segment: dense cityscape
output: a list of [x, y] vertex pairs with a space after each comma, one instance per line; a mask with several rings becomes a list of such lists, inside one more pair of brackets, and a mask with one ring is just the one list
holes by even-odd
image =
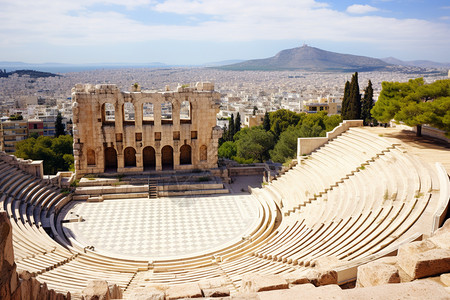
[[[340, 113], [340, 105], [343, 95], [345, 82], [351, 78], [351, 73], [322, 73], [295, 71], [228, 71], [209, 68], [172, 68], [162, 69], [139, 68], [135, 69], [103, 69], [80, 72], [65, 73], [52, 77], [33, 78], [27, 75], [20, 76], [15, 74], [8, 77], [0, 78], [0, 111], [2, 123], [9, 120], [10, 116], [21, 115], [23, 120], [16, 120], [16, 125], [4, 123], [0, 135], [0, 140], [7, 140], [0, 143], [5, 151], [14, 152], [14, 143], [27, 137], [38, 129], [41, 135], [55, 136], [55, 123], [58, 112], [63, 116], [62, 122], [69, 134], [71, 130], [72, 111], [71, 102], [71, 89], [78, 83], [100, 84], [105, 83], [115, 84], [122, 90], [128, 91], [134, 83], [138, 83], [142, 90], [163, 91], [168, 85], [170, 90], [175, 90], [178, 85], [188, 84], [193, 85], [198, 81], [209, 81], [215, 83], [215, 89], [221, 93], [221, 104], [218, 116], [218, 125], [223, 126], [231, 115], [239, 112], [243, 120], [243, 126], [259, 125], [262, 119], [252, 123], [250, 115], [262, 116], [267, 112], [286, 109], [296, 112], [315, 112], [316, 108], [328, 110], [328, 103], [336, 103], [335, 113]], [[424, 69], [418, 68], [414, 72], [364, 72], [359, 75], [359, 82], [362, 90], [367, 84], [368, 80], [372, 80], [375, 101], [380, 91], [382, 81], [394, 81], [403, 82], [412, 78], [423, 77], [427, 83], [440, 79], [447, 78], [445, 71], [431, 73]], [[32, 120], [31, 125], [26, 120]]]

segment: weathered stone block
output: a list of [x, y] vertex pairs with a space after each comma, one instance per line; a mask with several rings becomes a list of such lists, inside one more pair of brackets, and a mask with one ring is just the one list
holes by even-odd
[[165, 300], [165, 289], [161, 289], [157, 287], [151, 286], [148, 287], [136, 289], [130, 294], [128, 296], [129, 299], [138, 300]]
[[430, 241], [434, 243], [437, 247], [445, 249], [450, 249], [450, 219], [448, 219], [441, 228], [440, 228], [435, 232], [433, 236], [429, 238]]
[[227, 283], [225, 279], [221, 278], [217, 278], [215, 279], [203, 280], [199, 282], [199, 286], [201, 289], [204, 297], [223, 297], [230, 296], [230, 291], [228, 287], [227, 288]]
[[175, 299], [190, 298], [197, 298], [202, 297], [202, 292], [198, 284], [196, 283], [187, 283], [189, 284], [184, 284], [171, 286], [167, 289], [166, 294], [166, 299], [169, 300]]
[[111, 297], [109, 289], [108, 284], [106, 281], [102, 280], [92, 280], [90, 281], [89, 281], [87, 286], [82, 292], [82, 299], [87, 300], [107, 300], [111, 299]]
[[262, 275], [255, 273], [249, 273], [244, 275], [242, 279], [242, 283], [240, 291], [243, 292], [256, 292], [273, 290], [278, 289], [287, 289], [288, 285], [287, 281], [280, 275]]
[[375, 286], [390, 283], [399, 283], [400, 279], [399, 272], [396, 266], [389, 264], [384, 263], [377, 261], [375, 261], [358, 267], [357, 276], [357, 287], [362, 287]]
[[311, 283], [312, 280], [316, 280], [319, 276], [319, 272], [317, 270], [313, 269], [306, 269], [304, 270], [297, 270], [293, 272], [285, 274], [282, 275], [285, 280], [290, 284], [300, 284]]
[[430, 241], [423, 241], [421, 242], [414, 242], [400, 247], [398, 254], [398, 264], [412, 279], [416, 279], [448, 272], [450, 271], [450, 249], [439, 249]]
[[445, 273], [447, 274], [442, 274], [440, 277], [441, 282], [445, 285], [445, 286], [450, 287], [450, 273]]

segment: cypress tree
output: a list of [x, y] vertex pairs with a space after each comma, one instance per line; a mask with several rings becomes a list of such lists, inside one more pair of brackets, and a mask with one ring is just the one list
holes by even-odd
[[61, 135], [65, 135], [65, 129], [63, 124], [62, 123], [62, 116], [60, 112], [58, 112], [58, 114], [56, 118], [55, 125], [55, 137], [59, 137]]
[[342, 102], [341, 115], [343, 119], [344, 120], [345, 120], [349, 119], [348, 114], [349, 109], [350, 91], [350, 84], [348, 80], [347, 80], [345, 84], [343, 101]]
[[358, 74], [356, 71], [355, 73], [352, 77], [352, 79], [350, 85], [350, 96], [348, 110], [347, 115], [348, 119], [360, 119], [361, 117], [361, 96], [359, 88], [358, 79]]
[[373, 90], [371, 81], [369, 79], [368, 85], [365, 90], [364, 93], [364, 97], [362, 103], [361, 117], [364, 121], [364, 125], [368, 125], [372, 122], [371, 110], [374, 105], [373, 94]]
[[271, 126], [270, 125], [270, 119], [269, 114], [267, 111], [264, 116], [263, 123], [263, 129], [266, 131], [270, 131]]
[[235, 133], [234, 114], [232, 114], [230, 120], [229, 119], [228, 134], [228, 139], [226, 140], [230, 141], [233, 141], [233, 138]]
[[236, 134], [239, 130], [240, 132], [241, 126], [241, 120], [239, 112], [238, 111], [235, 121], [235, 127], [234, 125], [235, 132]]

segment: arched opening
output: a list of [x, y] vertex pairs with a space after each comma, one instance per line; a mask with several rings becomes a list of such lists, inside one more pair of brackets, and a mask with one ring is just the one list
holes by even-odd
[[113, 123], [115, 120], [115, 108], [113, 104], [109, 103], [104, 103], [102, 106], [102, 119], [103, 123]]
[[144, 170], [155, 170], [156, 163], [155, 152], [154, 148], [150, 146], [143, 148], [143, 158]]
[[127, 167], [136, 167], [136, 153], [135, 149], [131, 147], [127, 147], [124, 151], [124, 166]]
[[133, 103], [127, 102], [123, 104], [123, 113], [124, 119], [123, 119], [125, 124], [134, 124], [135, 118], [135, 111]]
[[143, 114], [143, 123], [146, 124], [153, 124], [154, 120], [154, 108], [153, 103], [143, 103], [143, 110], [142, 108]]
[[162, 169], [164, 170], [168, 170], [173, 169], [173, 148], [170, 146], [166, 145], [161, 149]]
[[116, 150], [112, 147], [109, 147], [105, 149], [105, 172], [116, 172], [117, 170], [117, 154]]
[[191, 147], [188, 145], [182, 145], [180, 149], [180, 165], [192, 164], [191, 163]]
[[92, 166], [92, 165], [96, 165], [95, 152], [93, 149], [88, 149], [87, 152], [87, 165]]
[[183, 123], [190, 123], [191, 119], [191, 110], [190, 103], [186, 96], [186, 100], [181, 102], [180, 111], [180, 122]]
[[200, 154], [199, 152], [200, 161], [206, 161], [207, 159], [207, 147], [206, 145], [202, 145], [200, 148]]
[[172, 103], [168, 102], [163, 102], [165, 103], [161, 103], [161, 123], [164, 124], [172, 124]]

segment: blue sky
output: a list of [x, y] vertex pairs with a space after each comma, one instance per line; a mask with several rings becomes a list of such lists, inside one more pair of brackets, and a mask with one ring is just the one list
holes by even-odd
[[120, 62], [134, 63], [161, 62], [171, 64], [196, 64], [233, 59], [248, 59], [269, 57], [284, 49], [300, 46], [304, 43], [326, 50], [381, 58], [391, 56], [404, 60], [426, 59], [441, 62], [450, 62], [450, 0], [374, 0], [368, 1], [262, 0], [41, 0], [0, 0], [0, 61], [20, 61], [32, 63], [56, 62], [65, 63], [87, 63]]

